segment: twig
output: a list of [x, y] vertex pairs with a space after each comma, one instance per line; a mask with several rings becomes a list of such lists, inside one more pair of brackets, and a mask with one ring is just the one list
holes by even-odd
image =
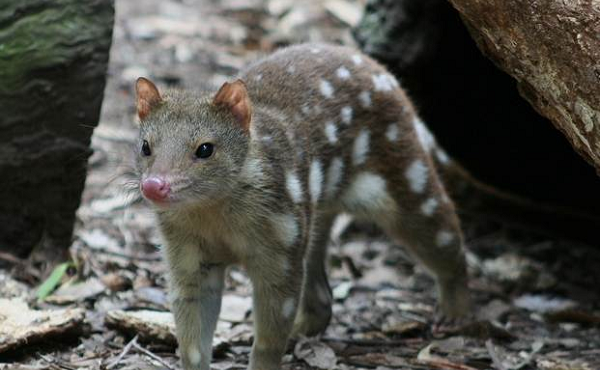
[[47, 356], [40, 353], [37, 353], [38, 357], [45, 361], [49, 364], [50, 368], [54, 369], [75, 370], [76, 370], [76, 368], [65, 363], [50, 356]]
[[1, 252], [0, 253], [0, 260], [3, 260], [11, 263], [17, 265], [23, 265], [25, 264], [25, 260], [23, 260], [9, 253]]
[[431, 359], [424, 359], [416, 360], [418, 363], [426, 365], [430, 367], [433, 367], [437, 369], [448, 370], [477, 370], [476, 368], [466, 365], [452, 362], [448, 360], [441, 358], [433, 358]]
[[363, 361], [356, 361], [352, 359], [348, 358], [340, 358], [339, 361], [344, 363], [348, 365], [354, 366], [359, 368], [370, 369], [375, 369], [380, 365], [367, 363]]
[[160, 363], [162, 365], [166, 367], [171, 370], [175, 370], [175, 368], [160, 357], [146, 349], [142, 347], [138, 344], [134, 342], [133, 346], [136, 350]]
[[155, 256], [138, 256], [126, 253], [123, 253], [115, 251], [111, 251], [101, 248], [88, 248], [92, 251], [97, 252], [101, 254], [113, 256], [131, 260], [135, 260], [147, 262], [151, 262], [160, 261], [162, 258], [157, 252]]
[[394, 340], [373, 340], [351, 339], [342, 338], [326, 337], [321, 337], [321, 340], [325, 342], [331, 342], [338, 343], [351, 344], [359, 346], [393, 346], [404, 345], [412, 343], [419, 343], [423, 341], [420, 339], [416, 339]]
[[415, 365], [407, 363], [404, 363], [400, 365], [386, 364], [382, 366], [381, 364], [377, 363], [371, 363], [364, 361], [356, 360], [351, 358], [345, 357], [341, 357], [343, 358], [339, 358], [339, 361], [349, 365], [364, 369], [376, 369], [380, 367], [394, 369], [408, 369], [421, 370], [426, 368], [420, 365]]
[[117, 359], [107, 366], [106, 369], [109, 370], [118, 365], [123, 358], [130, 350], [134, 344], [137, 344], [138, 335], [136, 335], [123, 349], [117, 358]]

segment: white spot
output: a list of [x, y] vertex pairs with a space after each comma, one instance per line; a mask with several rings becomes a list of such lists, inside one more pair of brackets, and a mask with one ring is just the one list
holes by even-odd
[[336, 70], [336, 73], [337, 77], [343, 80], [350, 78], [350, 71], [343, 66]]
[[399, 136], [399, 130], [398, 123], [391, 123], [388, 127], [386, 131], [386, 135], [387, 139], [391, 142], [395, 142], [398, 140]]
[[399, 85], [395, 78], [388, 74], [384, 73], [379, 73], [381, 74], [376, 74], [372, 75], [372, 80], [374, 87], [375, 91], [391, 91]]
[[336, 157], [332, 159], [327, 172], [327, 179], [325, 191], [327, 198], [333, 198], [334, 194], [337, 189], [342, 178], [344, 165], [343, 161], [340, 157]]
[[276, 236], [285, 246], [289, 246], [293, 245], [297, 238], [299, 234], [299, 226], [297, 221], [295, 217], [291, 214], [285, 214], [281, 215], [277, 215], [273, 216], [270, 220], [273, 227], [277, 235]]
[[291, 74], [295, 73], [296, 69], [294, 65], [289, 65], [291, 66], [288, 66], [286, 70], [287, 70], [287, 72]]
[[310, 107], [306, 105], [303, 105], [301, 108], [302, 113], [306, 115], [308, 115], [310, 112]]
[[190, 363], [195, 366], [199, 365], [201, 360], [201, 355], [199, 351], [196, 347], [193, 346], [188, 349], [188, 358]]
[[256, 80], [254, 81], [260, 81], [262, 78], [263, 77], [262, 74], [257, 74], [254, 79]]
[[343, 124], [344, 123], [348, 126], [351, 122], [353, 114], [353, 109], [349, 106], [345, 106], [341, 109], [340, 113]]
[[439, 231], [436, 236], [436, 244], [440, 247], [444, 247], [449, 245], [453, 242], [454, 238], [454, 234], [450, 232], [446, 231]]
[[311, 164], [310, 168], [309, 177], [309, 187], [312, 204], [316, 204], [321, 195], [323, 183], [323, 174], [321, 162], [315, 159]]
[[336, 143], [338, 139], [337, 138], [337, 128], [334, 122], [330, 121], [327, 121], [325, 125], [324, 131], [328, 141], [332, 144]]
[[382, 212], [392, 212], [395, 208], [395, 202], [389, 195], [386, 190], [386, 181], [379, 175], [368, 172], [358, 174], [344, 195], [342, 200], [349, 211], [356, 214], [370, 214]]
[[435, 147], [435, 139], [431, 132], [428, 129], [423, 122], [419, 117], [415, 116], [413, 120], [413, 125], [415, 128], [419, 141], [426, 152], [430, 152], [433, 147]]
[[353, 146], [353, 157], [352, 157], [354, 165], [359, 165], [363, 164], [366, 160], [369, 149], [369, 143], [370, 135], [369, 130], [363, 129], [355, 139]]
[[321, 50], [318, 48], [314, 47], [310, 49], [311, 53], [316, 54], [320, 52]]
[[450, 162], [450, 158], [449, 157], [445, 151], [441, 149], [437, 149], [435, 153], [440, 163], [444, 164], [445, 165], [449, 163]]
[[263, 172], [261, 163], [260, 159], [254, 158], [247, 158], [242, 168], [241, 173], [242, 177], [248, 180], [255, 180], [259, 179], [263, 177]]
[[282, 306], [282, 314], [284, 318], [289, 319], [292, 315], [294, 313], [295, 307], [295, 299], [293, 298], [289, 298], [284, 301], [284, 302]]
[[442, 202], [447, 204], [451, 203], [451, 199], [448, 196], [446, 192], [443, 192], [443, 193], [441, 198]]
[[357, 65], [357, 66], [362, 64], [363, 60], [361, 56], [357, 54], [353, 55], [351, 56], [353, 57], [351, 57], [354, 64]]
[[261, 141], [268, 142], [272, 142], [272, 136], [268, 135], [266, 135], [261, 137]]
[[388, 89], [388, 85], [385, 79], [382, 79], [383, 75], [379, 74], [377, 75], [372, 75], [372, 80], [374, 87], [375, 91], [384, 91]]
[[409, 185], [411, 190], [416, 193], [424, 193], [428, 178], [428, 169], [423, 160], [417, 159], [409, 166], [405, 173], [406, 178], [409, 180]]
[[421, 211], [424, 215], [428, 216], [432, 216], [437, 208], [439, 204], [438, 200], [434, 198], [428, 198], [421, 206]]
[[366, 91], [362, 91], [359, 95], [359, 99], [362, 107], [367, 108], [368, 108], [372, 105], [371, 96], [370, 92]]
[[303, 198], [303, 194], [301, 182], [295, 172], [289, 170], [286, 174], [286, 184], [287, 190], [291, 198], [294, 203], [298, 203], [302, 202]]
[[291, 267], [287, 257], [284, 257], [280, 259], [279, 265], [284, 273], [288, 273], [290, 271]]
[[333, 97], [334, 90], [332, 86], [327, 80], [321, 79], [319, 84], [319, 88], [321, 93], [325, 98], [329, 98]]

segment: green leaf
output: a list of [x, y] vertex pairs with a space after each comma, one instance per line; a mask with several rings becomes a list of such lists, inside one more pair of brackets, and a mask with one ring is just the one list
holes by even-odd
[[37, 291], [37, 297], [39, 301], [42, 301], [54, 291], [60, 283], [63, 277], [69, 268], [75, 265], [71, 262], [66, 262], [56, 266], [56, 267], [51, 274], [40, 286]]

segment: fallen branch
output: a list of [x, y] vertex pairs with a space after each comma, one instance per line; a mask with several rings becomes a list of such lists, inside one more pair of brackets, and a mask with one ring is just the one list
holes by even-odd
[[118, 365], [125, 355], [127, 355], [131, 349], [134, 344], [137, 344], [138, 335], [136, 335], [123, 349], [115, 361], [114, 361], [105, 368], [109, 370]]
[[169, 364], [160, 357], [148, 350], [142, 347], [136, 342], [132, 344], [134, 348], [141, 353], [149, 357], [158, 362], [162, 365], [166, 367], [171, 370], [176, 370], [173, 366]]

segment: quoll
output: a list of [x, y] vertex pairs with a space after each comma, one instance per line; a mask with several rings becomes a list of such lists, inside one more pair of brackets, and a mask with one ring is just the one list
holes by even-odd
[[226, 83], [215, 93], [166, 92], [162, 97], [153, 82], [141, 77], [136, 85], [139, 126], [139, 151], [136, 168], [141, 193], [152, 205], [165, 243], [164, 250], [170, 273], [170, 291], [183, 367], [187, 370], [197, 369], [208, 370], [211, 362], [211, 344], [220, 309], [226, 266], [240, 263], [247, 271], [253, 285], [254, 340], [249, 365], [250, 370], [278, 370], [290, 335], [312, 335], [324, 331], [330, 319], [332, 297], [325, 270], [326, 245], [334, 217], [342, 211], [377, 224], [390, 238], [406, 246], [436, 279], [441, 317], [455, 320], [469, 313], [469, 297], [461, 231], [452, 201], [448, 198], [436, 170], [453, 164], [421, 121], [397, 80], [375, 61], [352, 48], [315, 44], [305, 44], [284, 48], [246, 68], [235, 82]]

